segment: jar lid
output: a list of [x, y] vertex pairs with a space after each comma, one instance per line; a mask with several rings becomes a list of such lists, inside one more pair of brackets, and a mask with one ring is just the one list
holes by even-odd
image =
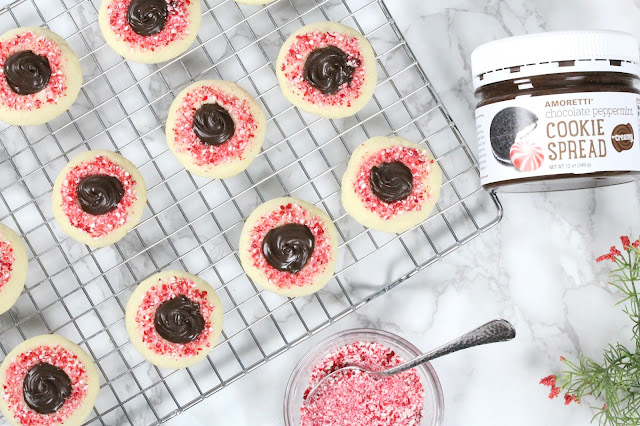
[[[533, 75], [553, 73], [550, 69], [556, 68], [556, 72], [595, 71], [626, 72], [637, 74], [640, 61], [640, 54], [637, 40], [630, 34], [613, 31], [563, 31], [539, 33], [512, 37], [496, 40], [477, 47], [471, 54], [471, 63], [474, 82], [474, 88], [493, 82]], [[526, 68], [541, 65], [540, 69]], [[577, 69], [566, 68], [575, 66]], [[494, 72], [498, 75], [489, 75]]]

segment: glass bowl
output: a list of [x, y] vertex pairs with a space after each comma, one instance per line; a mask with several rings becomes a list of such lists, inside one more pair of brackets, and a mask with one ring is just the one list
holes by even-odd
[[[303, 394], [308, 387], [311, 373], [314, 367], [326, 356], [331, 352], [345, 345], [361, 341], [378, 343], [389, 347], [405, 360], [414, 358], [422, 354], [417, 348], [404, 339], [394, 334], [374, 329], [353, 329], [340, 332], [324, 340], [302, 358], [293, 371], [286, 388], [284, 400], [284, 418], [286, 426], [300, 426], [300, 409], [303, 402]], [[428, 362], [416, 367], [424, 388], [424, 405], [421, 426], [438, 426], [442, 424], [444, 405], [442, 390], [439, 380], [433, 368]]]

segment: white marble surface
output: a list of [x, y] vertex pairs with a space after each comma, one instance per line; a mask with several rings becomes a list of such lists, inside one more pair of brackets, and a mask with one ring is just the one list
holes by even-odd
[[[588, 425], [593, 413], [587, 406], [564, 406], [560, 400], [549, 401], [538, 380], [561, 367], [559, 356], [575, 357], [579, 351], [598, 359], [607, 342], [624, 341], [630, 337], [630, 323], [614, 304], [619, 296], [605, 283], [609, 265], [596, 264], [593, 259], [617, 241], [618, 235], [640, 233], [639, 185], [630, 184], [612, 188], [553, 194], [502, 196], [506, 216], [500, 225], [384, 296], [174, 419], [170, 425], [282, 425], [282, 395], [293, 364], [310, 348], [337, 330], [359, 327], [374, 327], [398, 333], [425, 350], [491, 318], [502, 317], [513, 321], [519, 335], [513, 343], [477, 348], [434, 361], [445, 394], [445, 425]], [[395, 0], [387, 2], [410, 44], [470, 144], [474, 142], [473, 103], [469, 58], [472, 48], [483, 42], [506, 36], [548, 30], [583, 29], [617, 29], [640, 36], [640, 2], [636, 0], [499, 1], [451, 0]]]
[[[607, 265], [596, 265], [593, 259], [617, 241], [617, 235], [640, 233], [638, 185], [627, 185], [613, 188], [559, 194], [502, 196], [506, 214], [501, 224], [375, 301], [173, 419], [170, 425], [281, 425], [284, 387], [294, 365], [305, 352], [329, 335], [346, 328], [373, 327], [395, 332], [426, 350], [495, 317], [512, 320], [519, 333], [515, 342], [470, 350], [433, 362], [445, 391], [445, 425], [587, 425], [593, 413], [587, 407], [563, 406], [561, 401], [549, 401], [538, 380], [561, 367], [559, 356], [575, 357], [580, 351], [597, 359], [606, 343], [630, 338], [630, 325], [615, 303], [618, 297], [606, 284]], [[92, 123], [90, 113], [78, 123], [91, 148], [119, 149], [140, 167], [148, 186], [156, 191], [149, 201], [157, 215], [147, 214], [138, 231], [147, 244], [161, 242], [151, 251], [153, 261], [144, 254], [129, 262], [130, 270], [120, 264], [123, 258], [142, 251], [142, 244], [133, 234], [117, 245], [92, 253], [68, 240], [51, 221], [49, 199], [50, 183], [41, 175], [41, 188], [25, 178], [28, 195], [10, 182], [39, 168], [29, 160], [26, 139], [33, 143], [42, 129], [28, 130], [26, 136], [11, 128], [0, 136], [8, 154], [22, 155], [15, 171], [0, 161], [0, 185], [11, 209], [20, 207], [21, 213], [8, 217], [5, 205], [0, 205], [2, 221], [13, 227], [15, 218], [37, 254], [61, 241], [64, 258], [42, 254], [38, 260], [49, 274], [56, 273], [55, 286], [64, 296], [70, 316], [79, 316], [74, 328], [59, 305], [38, 316], [33, 309], [55, 299], [34, 258], [30, 263], [31, 302], [25, 294], [11, 312], [0, 317], [0, 343], [8, 348], [23, 338], [12, 329], [14, 319], [20, 322], [27, 337], [49, 331], [45, 326], [78, 342], [92, 336], [87, 343], [105, 376], [117, 377], [112, 390], [123, 400], [158, 381], [158, 372], [144, 363], [127, 342], [120, 306], [113, 302], [110, 290], [122, 291], [122, 303], [135, 282], [167, 264], [214, 276], [209, 267], [212, 260], [192, 251], [196, 239], [184, 225], [180, 213], [167, 207], [172, 201], [160, 182], [163, 174], [179, 197], [197, 185], [212, 203], [222, 188], [198, 179], [192, 182], [168, 153], [157, 119], [143, 110], [146, 95], [163, 115], [168, 107], [167, 85], [175, 91], [185, 80], [185, 71], [178, 66], [163, 70], [164, 83], [157, 75], [146, 77], [155, 68], [131, 64], [127, 70], [103, 43], [95, 22], [95, 10], [87, 0], [36, 0], [16, 6], [15, 15], [23, 25], [41, 25], [38, 15], [28, 11], [28, 4], [37, 4], [45, 16], [59, 14], [63, 4], [73, 8], [72, 22], [65, 15], [51, 26], [70, 39], [81, 57], [95, 47], [97, 62], [84, 58], [85, 79], [92, 79], [86, 90], [94, 105], [109, 99], [109, 89], [118, 92], [118, 103], [110, 102], [99, 113], [106, 123]], [[564, 0], [500, 0], [388, 0], [387, 2], [414, 52], [467, 140], [473, 146], [474, 130], [469, 54], [476, 45], [495, 38], [542, 30], [596, 28], [624, 30], [640, 36], [640, 0]], [[361, 297], [383, 284], [388, 270], [367, 273], [347, 274], [349, 288]], [[67, 123], [62, 119], [51, 124], [61, 150], [71, 155], [83, 139], [68, 129], [56, 130]], [[39, 144], [36, 151], [40, 162], [53, 162], [45, 171], [50, 181], [65, 163], [58, 151], [49, 159]], [[138, 409], [147, 405], [140, 396], [127, 405], [134, 424], [148, 424], [149, 414]], [[212, 238], [205, 250], [216, 260], [232, 255], [226, 242]], [[172, 403], [160, 385], [145, 392], [156, 409]], [[180, 204], [187, 216], [208, 217], [195, 196]], [[209, 52], [215, 60], [230, 54], [224, 43], [211, 43]], [[103, 386], [99, 410], [114, 406], [115, 397]], [[75, 118], [90, 110], [89, 100], [81, 98], [72, 109]], [[200, 219], [196, 224], [199, 237], [206, 238], [215, 226]], [[118, 376], [127, 369], [122, 360], [135, 367], [138, 384]], [[112, 412], [104, 420], [107, 425], [128, 423], [122, 414]], [[239, 45], [253, 39], [239, 28], [230, 38]], [[260, 201], [255, 197], [239, 200], [245, 214]], [[114, 89], [100, 82], [100, 67], [107, 70]], [[247, 186], [238, 179], [227, 181], [234, 194]], [[6, 14], [0, 20], [2, 32], [16, 25]], [[111, 344], [120, 346], [123, 360], [103, 349]], [[95, 318], [89, 299], [97, 305], [105, 325]], [[185, 376], [175, 375], [167, 381], [178, 388]], [[126, 89], [133, 83], [132, 76], [145, 79], [139, 88]], [[108, 283], [94, 282], [103, 270], [108, 270]], [[123, 128], [130, 114], [137, 134]], [[211, 21], [200, 30], [209, 37], [215, 24]], [[73, 276], [62, 268], [78, 259]], [[314, 309], [307, 298], [299, 303], [307, 313]], [[274, 57], [280, 40], [266, 44]], [[83, 293], [77, 291], [77, 280], [88, 284]], [[198, 70], [201, 57], [186, 62]], [[249, 172], [263, 173], [257, 161]], [[170, 245], [163, 241], [163, 233], [171, 233]], [[233, 237], [240, 228], [236, 224], [227, 234]], [[138, 143], [139, 134], [145, 135], [145, 148]], [[76, 35], [75, 24], [82, 29], [83, 39]], [[233, 13], [223, 5], [216, 13]], [[241, 298], [239, 283], [231, 290]], [[30, 199], [36, 198], [42, 218]], [[228, 320], [224, 329], [230, 333], [233, 325]], [[155, 220], [167, 229], [153, 228]], [[157, 169], [148, 160], [154, 155]], [[277, 134], [269, 142], [281, 142]], [[324, 300], [332, 301], [329, 289]], [[108, 325], [108, 338], [101, 330]], [[238, 72], [225, 67], [223, 72]]]

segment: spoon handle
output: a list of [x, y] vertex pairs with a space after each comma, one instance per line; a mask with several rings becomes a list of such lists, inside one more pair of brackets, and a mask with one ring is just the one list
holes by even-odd
[[378, 372], [377, 374], [388, 376], [396, 374], [408, 370], [428, 361], [460, 350], [486, 344], [507, 341], [515, 338], [516, 332], [512, 325], [507, 320], [493, 320], [473, 330], [442, 346], [424, 354], [419, 357], [390, 369]]

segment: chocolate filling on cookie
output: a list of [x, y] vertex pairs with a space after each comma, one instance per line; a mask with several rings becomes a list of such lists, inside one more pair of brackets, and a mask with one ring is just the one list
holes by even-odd
[[274, 268], [280, 271], [293, 273], [297, 273], [303, 269], [313, 252], [315, 244], [315, 237], [307, 225], [292, 223], [280, 226], [272, 229], [268, 232], [263, 240], [262, 247], [263, 254], [267, 262]]
[[205, 322], [200, 309], [200, 305], [192, 301], [183, 295], [181, 295], [164, 302], [157, 307], [154, 319], [154, 326], [158, 334], [167, 341], [174, 343], [185, 344], [193, 341], [197, 339], [204, 329]]
[[230, 139], [235, 134], [235, 124], [229, 112], [223, 107], [216, 103], [204, 103], [197, 111], [194, 117], [193, 124], [193, 129], [197, 137], [204, 143], [208, 145], [218, 146]]
[[372, 167], [370, 174], [370, 179], [371, 189], [374, 195], [381, 200], [387, 203], [391, 203], [406, 199], [410, 194], [413, 188], [413, 176], [411, 170], [401, 162], [395, 161], [385, 163]]
[[127, 11], [127, 21], [133, 31], [142, 36], [151, 36], [160, 33], [165, 27], [169, 12], [168, 5], [166, 0], [132, 0], [129, 5]]
[[46, 362], [38, 363], [28, 371], [23, 380], [23, 394], [26, 404], [32, 409], [38, 413], [43, 414], [48, 414], [53, 413], [59, 410], [70, 396], [72, 392], [72, 387], [70, 378], [62, 369]]
[[49, 61], [47, 57], [38, 55], [31, 50], [27, 50], [10, 55], [6, 60], [3, 69], [7, 83], [13, 92], [20, 95], [29, 95], [37, 93], [44, 89], [48, 85], [51, 75], [51, 70]]
[[356, 58], [352, 58], [346, 53], [336, 46], [328, 46], [313, 50], [309, 55], [304, 65], [304, 69], [303, 78], [313, 87], [326, 95], [332, 95], [338, 92], [345, 84], [349, 85], [352, 81], [355, 70], [360, 65], [360, 61]]
[[77, 195], [79, 204], [82, 210], [92, 215], [102, 215], [110, 212], [116, 209], [125, 192], [122, 184], [118, 178], [112, 176], [99, 174], [95, 175], [86, 176], [80, 179], [77, 189]]

